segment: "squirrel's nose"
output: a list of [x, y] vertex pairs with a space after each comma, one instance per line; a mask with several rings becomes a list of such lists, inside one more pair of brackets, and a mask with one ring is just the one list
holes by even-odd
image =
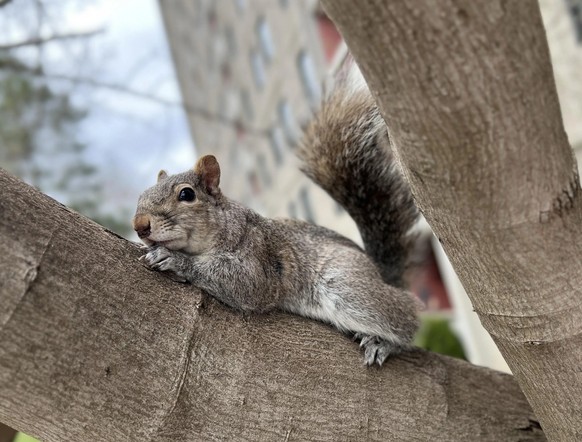
[[136, 232], [140, 238], [144, 238], [149, 236], [151, 232], [151, 227], [149, 217], [146, 215], [136, 215], [133, 219], [133, 227]]

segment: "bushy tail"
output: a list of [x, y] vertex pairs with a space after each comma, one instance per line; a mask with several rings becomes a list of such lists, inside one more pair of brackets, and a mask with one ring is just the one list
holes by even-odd
[[302, 171], [344, 207], [356, 223], [362, 236], [366, 251], [377, 264], [386, 283], [399, 287], [403, 286], [403, 275], [407, 266], [414, 239], [409, 232], [419, 216], [409, 188], [397, 167], [391, 151], [387, 128], [365, 83], [347, 80], [338, 86], [306, 129], [298, 154], [302, 162]]

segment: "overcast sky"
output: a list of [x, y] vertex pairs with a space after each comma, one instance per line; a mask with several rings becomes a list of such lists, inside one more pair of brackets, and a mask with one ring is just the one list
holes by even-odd
[[[180, 106], [163, 105], [153, 100], [139, 98], [116, 90], [89, 87], [79, 89], [80, 100], [89, 97], [93, 109], [83, 125], [85, 138], [90, 147], [89, 152], [93, 159], [110, 168], [110, 181], [126, 180], [128, 188], [118, 195], [135, 201], [139, 193], [154, 182], [159, 168], [166, 168], [173, 172], [178, 172], [192, 166], [195, 160], [194, 150], [183, 111]], [[104, 83], [123, 86], [129, 89], [168, 101], [178, 103], [180, 99], [174, 71], [158, 6], [155, 0], [98, 0], [84, 3], [83, 8], [71, 10], [67, 23], [78, 30], [105, 28], [105, 34], [99, 37], [96, 58], [103, 63], [96, 67], [98, 80]], [[117, 184], [111, 189], [114, 193], [120, 189]]]
[[[88, 145], [86, 153], [88, 160], [100, 166], [104, 172], [107, 210], [114, 210], [123, 206], [133, 209], [141, 191], [153, 184], [159, 168], [165, 168], [174, 173], [192, 167], [195, 160], [194, 148], [180, 103], [179, 91], [158, 5], [156, 0], [70, 0], [44, 2], [43, 36], [75, 32], [102, 30], [100, 34], [90, 39], [88, 44], [78, 40], [53, 43], [44, 46], [43, 54], [46, 70], [49, 75], [90, 80], [72, 83], [70, 79], [51, 80], [52, 87], [70, 91], [73, 83], [72, 97], [75, 102], [90, 112], [80, 127], [79, 137]], [[24, 40], [37, 19], [33, 2], [23, 3], [16, 0], [0, 10], [0, 44]], [[31, 60], [39, 54], [36, 48], [23, 48], [18, 55], [30, 56]], [[151, 100], [118, 90], [119, 88], [151, 96]], [[158, 103], [156, 98], [176, 104], [170, 105]]]

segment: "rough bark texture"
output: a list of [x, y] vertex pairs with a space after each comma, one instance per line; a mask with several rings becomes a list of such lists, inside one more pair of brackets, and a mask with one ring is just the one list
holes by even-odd
[[442, 243], [487, 330], [491, 333], [526, 395], [549, 438], [556, 440], [582, 440], [582, 204], [575, 162], [564, 131], [541, 17], [537, 1], [471, 0], [368, 1], [364, 4], [350, 0], [323, 0], [324, 7], [337, 24], [378, 101], [420, 208]]
[[388, 361], [382, 369], [364, 367], [357, 345], [326, 325], [283, 314], [245, 317], [203, 296], [201, 292], [143, 268], [137, 261], [139, 249], [0, 170], [0, 394], [0, 421], [44, 440], [246, 440], [250, 441], [275, 440], [349, 441], [358, 440], [463, 440], [506, 441], [545, 440], [532, 412], [513, 377], [420, 350]]

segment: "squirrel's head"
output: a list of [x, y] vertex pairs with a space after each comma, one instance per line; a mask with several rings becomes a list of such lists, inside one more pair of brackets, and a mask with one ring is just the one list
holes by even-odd
[[208, 249], [213, 242], [216, 232], [218, 210], [223, 196], [219, 188], [220, 174], [220, 168], [215, 156], [207, 155], [198, 160], [193, 169], [180, 174], [170, 176], [163, 170], [158, 173], [157, 184], [143, 192], [139, 198], [136, 213], [133, 219], [133, 227], [142, 241], [149, 246], [162, 245], [172, 250], [181, 250], [187, 253], [198, 254]]

